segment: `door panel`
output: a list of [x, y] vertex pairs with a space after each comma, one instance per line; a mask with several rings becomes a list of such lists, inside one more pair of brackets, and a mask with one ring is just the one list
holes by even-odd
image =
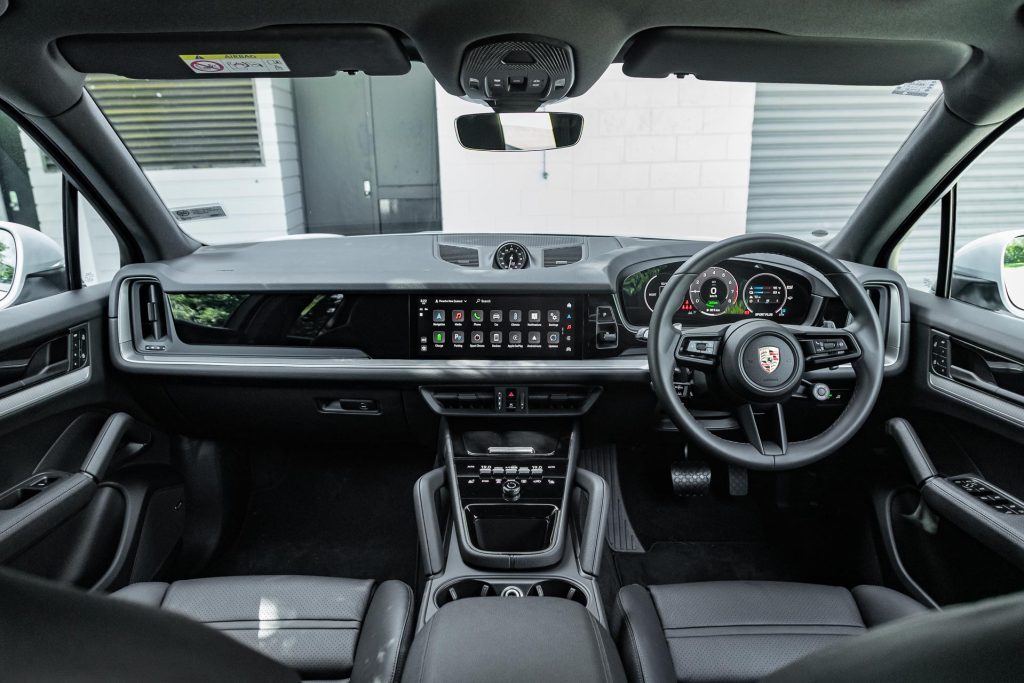
[[1024, 359], [1024, 321], [926, 292], [911, 290], [912, 370], [905, 375], [907, 401], [901, 412], [913, 428], [914, 435], [901, 446], [905, 452], [917, 441], [924, 453], [912, 469], [916, 485], [891, 492], [883, 523], [892, 535], [895, 551], [910, 577], [941, 605], [1024, 589], [1024, 514], [1018, 514], [1018, 505], [1024, 498]]
[[[181, 486], [168, 461], [165, 440], [128, 414], [141, 414], [107, 365], [107, 287], [101, 285], [49, 297], [0, 311], [0, 523], [0, 564], [87, 588], [128, 578], [146, 526], [156, 509], [150, 504], [158, 491]], [[182, 518], [183, 505], [177, 500], [161, 505], [160, 515]], [[145, 454], [148, 468], [142, 478], [127, 476], [139, 454]], [[159, 564], [148, 571], [156, 572], [168, 558], [166, 538], [160, 538]], [[179, 529], [176, 523], [164, 528]]]

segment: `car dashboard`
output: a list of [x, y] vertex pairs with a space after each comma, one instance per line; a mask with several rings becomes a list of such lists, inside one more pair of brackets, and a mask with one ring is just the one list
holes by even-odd
[[[110, 310], [114, 362], [127, 373], [377, 379], [403, 381], [497, 381], [514, 377], [519, 381], [648, 380], [644, 332], [667, 279], [706, 242], [623, 237], [504, 234], [416, 233], [351, 237], [317, 236], [200, 249], [187, 257], [123, 268], [114, 281]], [[754, 254], [718, 264], [697, 276], [674, 320], [689, 328], [763, 316], [781, 323], [843, 326], [847, 313], [828, 282], [801, 264], [779, 256]], [[848, 264], [873, 295], [890, 337], [890, 371], [895, 371], [900, 354], [900, 331], [907, 322], [905, 283], [893, 271]]]

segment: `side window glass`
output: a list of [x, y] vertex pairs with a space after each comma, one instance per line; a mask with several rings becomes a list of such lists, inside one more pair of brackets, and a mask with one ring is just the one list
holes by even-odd
[[904, 238], [894, 252], [891, 267], [902, 275], [909, 287], [935, 293], [939, 267], [941, 209], [941, 201], [936, 201], [921, 217]]
[[119, 243], [106, 222], [86, 199], [79, 194], [78, 203], [78, 221], [81, 276], [83, 287], [109, 282], [120, 268], [122, 263]]
[[1018, 125], [1007, 132], [980, 155], [958, 180], [957, 189], [955, 243], [950, 290], [950, 297], [1007, 315], [1024, 317], [1024, 166], [1020, 163], [1024, 155], [1024, 126]]
[[[64, 238], [64, 207], [63, 174], [50, 157], [8, 116], [0, 111], [0, 309], [35, 300], [66, 291], [69, 284]], [[78, 196], [79, 260], [83, 287], [109, 281], [121, 266], [120, 245], [107, 224], [85, 199]]]
[[0, 309], [65, 291], [67, 287], [63, 244], [62, 175], [38, 146], [10, 117], [0, 111]]

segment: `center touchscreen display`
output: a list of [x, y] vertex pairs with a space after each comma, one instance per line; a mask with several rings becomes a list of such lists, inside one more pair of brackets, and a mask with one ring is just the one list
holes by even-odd
[[507, 295], [485, 296], [460, 295], [442, 296], [414, 296], [412, 311], [415, 318], [413, 327], [415, 331], [413, 355], [417, 357], [470, 359], [521, 358], [581, 358], [581, 349], [578, 332], [581, 296], [511, 296]]

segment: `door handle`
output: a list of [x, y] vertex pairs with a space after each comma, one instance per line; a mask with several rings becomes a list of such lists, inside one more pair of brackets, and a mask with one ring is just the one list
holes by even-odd
[[371, 184], [369, 180], [363, 180], [363, 188], [364, 196], [369, 197], [371, 194]]
[[999, 361], [985, 359], [985, 364], [993, 374], [1020, 374], [1024, 373], [1024, 365], [1011, 361]]
[[981, 378], [975, 373], [957, 366], [950, 366], [950, 377], [954, 380], [960, 383], [988, 393], [1008, 401], [1020, 404], [1024, 402], [1024, 396], [1015, 392], [1004, 389], [994, 382]]

